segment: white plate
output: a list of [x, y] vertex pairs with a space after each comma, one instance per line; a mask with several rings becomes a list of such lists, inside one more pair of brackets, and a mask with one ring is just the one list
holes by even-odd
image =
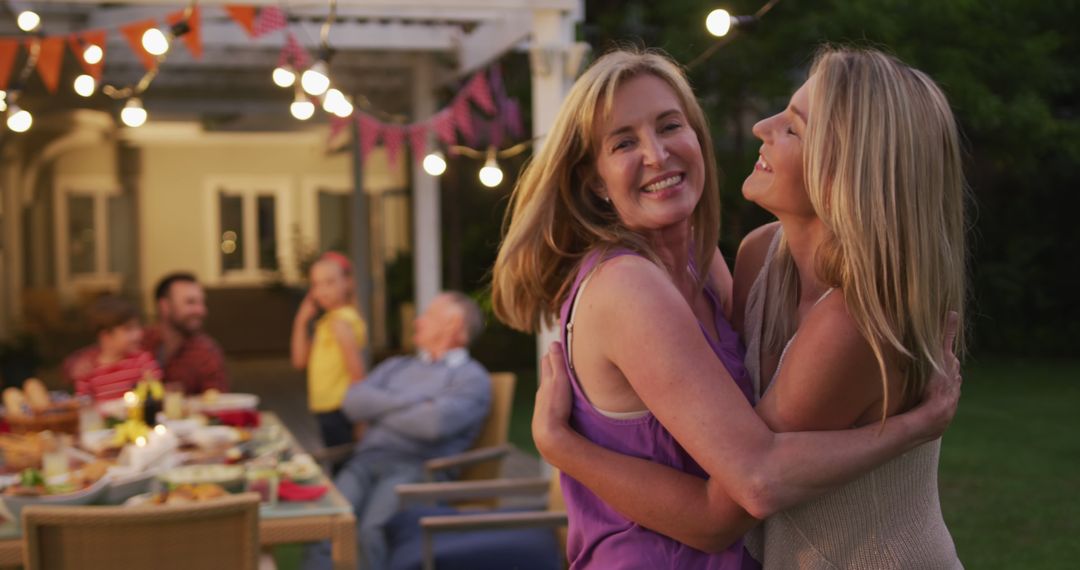
[[192, 397], [187, 400], [189, 408], [192, 412], [198, 411], [207, 412], [211, 412], [229, 410], [235, 410], [256, 409], [259, 402], [259, 397], [253, 394], [239, 393], [220, 393], [211, 402], [201, 396]]

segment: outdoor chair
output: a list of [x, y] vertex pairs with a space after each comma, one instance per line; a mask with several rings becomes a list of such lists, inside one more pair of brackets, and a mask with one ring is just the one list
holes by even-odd
[[[408, 505], [387, 524], [386, 531], [391, 553], [390, 568], [396, 570], [501, 570], [509, 567], [518, 570], [559, 570], [565, 566], [566, 530], [567, 520], [557, 470], [549, 478], [527, 478], [398, 485], [397, 491], [403, 505]], [[500, 509], [481, 511], [434, 504], [464, 500], [495, 499], [501, 497], [541, 494], [547, 492], [547, 509], [527, 511], [515, 509]]]
[[[516, 374], [508, 372], [491, 373], [492, 389], [491, 409], [479, 434], [469, 450], [459, 454], [431, 459], [425, 463], [426, 479], [432, 481], [445, 478], [444, 474], [456, 470], [460, 470], [457, 480], [470, 481], [496, 478], [499, 474], [500, 462], [512, 449], [508, 443], [510, 421], [516, 384]], [[342, 463], [353, 452], [354, 444], [348, 444], [327, 449], [320, 453], [313, 454], [324, 465]]]
[[28, 506], [22, 511], [25, 570], [107, 570], [149, 568], [157, 570], [186, 570], [196, 568], [203, 570], [255, 570], [259, 553], [258, 528], [258, 495], [249, 493], [198, 503], [180, 505], [114, 506]]

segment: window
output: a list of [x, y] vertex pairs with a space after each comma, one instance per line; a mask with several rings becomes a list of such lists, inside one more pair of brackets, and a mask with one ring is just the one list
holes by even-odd
[[66, 297], [82, 290], [117, 290], [124, 275], [134, 271], [134, 254], [131, 247], [135, 224], [132, 197], [121, 193], [116, 183], [108, 177], [77, 176], [59, 178], [54, 188], [54, 222], [56, 245], [55, 267], [58, 285]]
[[211, 243], [212, 275], [216, 275], [224, 282], [253, 284], [264, 281], [280, 270], [287, 269], [291, 255], [282, 232], [287, 227], [288, 179], [237, 179], [211, 180], [208, 185], [210, 191], [211, 219], [217, 222], [212, 225], [214, 233]]

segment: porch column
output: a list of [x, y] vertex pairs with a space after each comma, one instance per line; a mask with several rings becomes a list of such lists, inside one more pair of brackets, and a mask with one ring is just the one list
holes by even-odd
[[[441, 200], [439, 180], [424, 171], [419, 160], [412, 160], [412, 204], [414, 245], [413, 249], [414, 267], [414, 299], [416, 314], [420, 313], [442, 288], [441, 221]], [[413, 115], [416, 120], [422, 120], [432, 115], [436, 110], [434, 67], [430, 55], [418, 53], [413, 68]], [[428, 148], [432, 148], [433, 134], [428, 132]]]
[[[532, 93], [532, 121], [534, 138], [546, 135], [554, 123], [559, 109], [574, 79], [567, 71], [567, 56], [574, 42], [575, 25], [583, 16], [583, 7], [576, 14], [552, 9], [538, 9], [533, 12], [532, 39], [530, 58]], [[539, 375], [540, 359], [545, 353], [549, 344], [559, 338], [557, 330], [545, 328], [537, 334], [537, 370]], [[540, 138], [536, 143], [534, 152], [538, 152], [545, 140]]]
[[12, 332], [14, 324], [21, 316], [21, 307], [20, 298], [23, 280], [22, 261], [23, 247], [20, 241], [22, 226], [21, 187], [19, 175], [22, 161], [21, 155], [12, 143], [5, 150], [3, 158], [3, 166], [0, 170], [0, 212], [2, 212], [2, 233], [0, 237], [3, 253], [0, 257], [0, 321], [0, 338]]

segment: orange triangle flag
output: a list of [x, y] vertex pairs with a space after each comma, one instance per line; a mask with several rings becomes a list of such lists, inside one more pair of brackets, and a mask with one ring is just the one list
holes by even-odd
[[7, 89], [11, 73], [13, 69], [19, 46], [19, 41], [12, 39], [0, 39], [0, 90], [5, 90]]
[[[202, 59], [203, 49], [200, 30], [200, 14], [198, 6], [194, 6], [187, 22], [189, 28], [188, 32], [180, 37], [189, 51], [196, 60]], [[165, 16], [170, 25], [175, 25], [183, 21], [184, 9]]]
[[39, 42], [39, 53], [36, 65], [39, 76], [50, 93], [55, 93], [59, 84], [60, 73], [62, 64], [64, 48], [64, 36], [55, 36], [38, 39], [28, 40], [28, 46], [35, 42]]
[[[77, 61], [79, 62], [85, 73], [94, 77], [95, 81], [100, 81], [104, 64], [104, 55], [106, 47], [106, 30], [93, 30], [84, 32], [80, 34], [73, 34], [68, 37], [68, 44]], [[102, 58], [97, 64], [91, 64], [85, 61], [84, 56], [85, 49], [91, 45], [97, 45], [102, 51]]]
[[151, 54], [144, 49], [142, 45], [142, 35], [149, 29], [157, 25], [155, 19], [149, 19], [131, 23], [121, 27], [120, 31], [127, 41], [133, 51], [148, 71], [155, 68], [158, 64], [157, 57]]
[[245, 29], [249, 37], [254, 37], [254, 28], [257, 8], [254, 6], [232, 5], [224, 5], [223, 7], [233, 20]]

